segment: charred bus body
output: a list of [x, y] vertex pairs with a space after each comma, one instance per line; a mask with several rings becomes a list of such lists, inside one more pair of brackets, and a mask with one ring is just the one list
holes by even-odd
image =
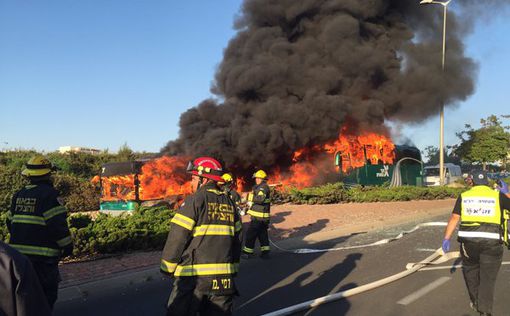
[[132, 211], [136, 209], [140, 206], [146, 206], [163, 205], [171, 209], [182, 200], [183, 196], [179, 194], [170, 195], [160, 194], [155, 194], [151, 191], [147, 190], [147, 181], [144, 181], [144, 165], [152, 160], [138, 160], [134, 161], [107, 163], [102, 166], [98, 181], [100, 188], [101, 195], [100, 202], [100, 211], [104, 212], [113, 213], [120, 211]]
[[361, 185], [365, 186], [376, 185], [381, 185], [388, 183], [392, 186], [399, 186], [404, 185], [419, 186], [423, 186], [423, 164], [419, 149], [413, 146], [401, 145], [395, 145], [391, 152], [386, 153], [382, 152], [378, 153], [377, 157], [392, 157], [392, 159], [373, 159], [369, 154], [370, 150], [369, 146], [363, 146], [362, 153], [364, 162], [360, 164], [359, 161], [354, 162], [350, 153], [344, 153], [339, 151], [335, 153], [335, 164], [343, 182], [347, 185]]

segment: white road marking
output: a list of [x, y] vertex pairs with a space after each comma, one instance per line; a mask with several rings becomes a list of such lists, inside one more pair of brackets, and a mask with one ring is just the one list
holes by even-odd
[[451, 279], [450, 277], [442, 277], [416, 291], [405, 297], [397, 302], [397, 304], [403, 305], [407, 305], [413, 302], [423, 296], [427, 294], [437, 288]]

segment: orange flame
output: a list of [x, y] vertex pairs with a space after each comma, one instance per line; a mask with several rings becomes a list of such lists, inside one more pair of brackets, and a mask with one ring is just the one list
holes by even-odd
[[[293, 156], [293, 162], [288, 171], [282, 173], [279, 167], [272, 170], [270, 178], [271, 183], [300, 188], [306, 187], [320, 183], [323, 177], [329, 174], [338, 174], [340, 168], [344, 172], [369, 164], [392, 164], [395, 158], [395, 146], [391, 140], [386, 136], [373, 133], [366, 133], [357, 136], [347, 134], [345, 129], [343, 129], [337, 140], [320, 146], [316, 145], [310, 148], [302, 149], [296, 151]], [[340, 158], [339, 164], [335, 170], [334, 160], [337, 153]], [[324, 157], [326, 153], [326, 160], [319, 158], [316, 158], [320, 156]]]
[[[297, 150], [293, 155], [292, 164], [288, 169], [283, 171], [280, 166], [275, 166], [270, 172], [269, 178], [270, 184], [276, 185], [291, 186], [299, 188], [308, 187], [322, 183], [327, 175], [339, 174], [340, 170], [345, 173], [352, 169], [361, 167], [367, 164], [392, 164], [395, 158], [395, 146], [387, 136], [371, 133], [364, 133], [360, 135], [350, 135], [344, 127], [337, 140], [321, 145], [317, 145]], [[102, 201], [129, 200], [136, 200], [136, 192], [135, 181], [139, 182], [138, 198], [143, 201], [161, 199], [190, 194], [191, 190], [190, 176], [184, 172], [189, 158], [180, 156], [156, 158], [144, 164], [139, 175], [129, 175], [106, 177], [101, 178], [103, 191]], [[237, 189], [242, 191], [246, 188], [249, 179], [237, 177]], [[94, 177], [92, 183], [99, 183], [99, 177]], [[340, 158], [336, 167], [335, 165], [336, 155]]]
[[395, 146], [390, 139], [383, 135], [379, 135], [374, 133], [368, 133], [358, 136], [342, 135], [333, 143], [325, 146], [325, 150], [329, 153], [340, 154], [341, 160], [341, 168], [344, 173], [351, 169], [361, 167], [368, 163], [373, 165], [380, 164], [392, 164], [395, 158], [395, 154], [394, 152]]
[[148, 200], [159, 199], [174, 195], [185, 194], [191, 193], [191, 188], [190, 175], [185, 172], [187, 164], [189, 160], [182, 157], [175, 156], [173, 157], [164, 157], [153, 160], [143, 165], [142, 170], [142, 174], [139, 176], [140, 180], [140, 200]]
[[[136, 189], [135, 182], [138, 181], [139, 185], [139, 200], [151, 200], [162, 199], [178, 195], [185, 195], [191, 193], [191, 188], [190, 177], [185, 171], [188, 160], [184, 157], [163, 157], [149, 161], [142, 166], [140, 175], [131, 174], [119, 176], [101, 177], [102, 193], [102, 200], [107, 201], [130, 200], [136, 200]], [[100, 178], [97, 176], [92, 179], [92, 183], [98, 183]]]

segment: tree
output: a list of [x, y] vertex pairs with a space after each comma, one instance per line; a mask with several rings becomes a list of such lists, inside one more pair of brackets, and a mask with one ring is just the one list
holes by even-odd
[[119, 149], [117, 155], [117, 160], [120, 161], [131, 161], [135, 160], [135, 155], [133, 151], [127, 144], [128, 143], [124, 143]]
[[499, 161], [504, 161], [507, 157], [510, 147], [510, 135], [507, 131], [510, 127], [502, 125], [502, 121], [495, 115], [492, 115], [487, 118], [480, 120], [481, 128], [477, 129], [472, 128], [469, 124], [465, 125], [466, 130], [456, 133], [461, 142], [455, 149], [455, 153], [463, 159], [469, 162], [482, 164], [484, 170], [486, 170], [487, 164]]
[[[431, 165], [435, 165], [439, 164], [439, 148], [434, 146], [428, 145], [430, 146], [425, 147], [424, 151], [423, 152], [424, 155], [427, 159], [426, 165], [430, 166]], [[460, 162], [460, 157], [457, 156], [453, 147], [454, 146], [447, 146], [444, 151], [445, 163], [451, 163], [459, 165], [461, 161]]]

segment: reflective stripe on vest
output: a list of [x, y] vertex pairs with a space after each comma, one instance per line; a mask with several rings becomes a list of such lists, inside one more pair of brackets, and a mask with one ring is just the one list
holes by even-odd
[[500, 238], [500, 234], [498, 233], [483, 232], [477, 231], [459, 231], [458, 233], [458, 237], [473, 238], [477, 238], [494, 239], [499, 240]]
[[43, 213], [44, 218], [47, 220], [51, 219], [51, 218], [60, 214], [67, 213], [67, 209], [63, 206], [58, 206], [53, 208]]
[[65, 237], [61, 239], [56, 241], [56, 242], [60, 247], [64, 247], [71, 244], [72, 242], [71, 236], [66, 236], [68, 237]]
[[36, 255], [48, 257], [58, 257], [60, 254], [60, 250], [51, 248], [35, 246], [31, 246], [18, 244], [10, 244], [10, 246], [11, 246], [23, 254], [28, 255]]
[[188, 217], [178, 213], [176, 214], [175, 214], [171, 221], [171, 222], [191, 231], [193, 228], [195, 224], [195, 221], [192, 219]]
[[270, 218], [270, 213], [266, 212], [259, 212], [252, 210], [250, 210], [246, 213], [255, 217], [264, 218]]
[[218, 263], [216, 264], [202, 264], [188, 265], [182, 266], [178, 265], [175, 270], [174, 275], [177, 276], [200, 276], [215, 275], [219, 275], [232, 274], [236, 272], [236, 265], [229, 263]]
[[177, 263], [173, 263], [163, 259], [161, 260], [160, 269], [163, 271], [169, 273], [173, 273], [175, 270], [177, 266]]
[[194, 227], [193, 231], [193, 235], [194, 237], [198, 236], [209, 235], [230, 236], [234, 236], [234, 227], [229, 225], [219, 225], [211, 224], [209, 225], [202, 225]]
[[40, 216], [30, 215], [24, 215], [16, 214], [11, 217], [11, 219], [12, 223], [16, 223], [29, 224], [37, 225], [46, 226], [46, 223], [44, 218]]

